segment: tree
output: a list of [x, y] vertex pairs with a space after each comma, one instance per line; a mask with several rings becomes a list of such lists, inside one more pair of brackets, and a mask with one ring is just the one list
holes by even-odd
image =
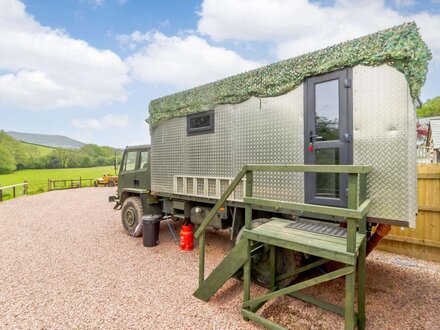
[[56, 156], [60, 165], [64, 168], [67, 167], [67, 163], [69, 158], [69, 151], [66, 149], [60, 148], [56, 148], [55, 152], [54, 153]]
[[432, 99], [428, 99], [423, 105], [417, 112], [419, 117], [423, 117], [440, 116], [440, 96], [438, 96]]
[[14, 157], [10, 151], [2, 145], [0, 143], [0, 174], [7, 174], [13, 172], [16, 168]]

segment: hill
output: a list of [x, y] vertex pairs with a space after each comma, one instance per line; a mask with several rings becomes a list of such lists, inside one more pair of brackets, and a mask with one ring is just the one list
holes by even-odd
[[53, 152], [55, 149], [55, 148], [26, 142], [18, 141], [19, 145], [26, 150], [34, 150], [35, 155], [40, 157], [42, 156], [46, 156]]
[[10, 136], [19, 141], [25, 142], [38, 145], [59, 148], [59, 147], [63, 148], [78, 149], [85, 145], [85, 144], [81, 142], [62, 135], [32, 134], [34, 133], [24, 133], [12, 131], [5, 132]]
[[103, 146], [99, 146], [92, 144], [85, 144], [79, 148], [64, 148], [60, 147], [54, 148], [26, 142], [18, 141], [8, 134], [0, 130], [0, 174], [4, 174], [11, 173], [17, 170], [32, 169], [50, 169], [73, 168], [80, 168], [104, 166], [113, 166], [115, 162], [119, 165], [122, 157], [122, 151], [111, 147]]

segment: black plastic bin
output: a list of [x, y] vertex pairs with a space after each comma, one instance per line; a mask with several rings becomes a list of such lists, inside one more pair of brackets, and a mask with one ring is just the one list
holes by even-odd
[[159, 243], [159, 236], [160, 222], [161, 216], [159, 215], [148, 215], [142, 217], [143, 235], [143, 245], [146, 247], [150, 247], [157, 246]]

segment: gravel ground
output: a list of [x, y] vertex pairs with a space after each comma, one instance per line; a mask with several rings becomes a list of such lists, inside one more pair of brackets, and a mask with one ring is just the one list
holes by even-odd
[[[124, 233], [120, 221], [120, 212], [114, 212], [106, 198], [114, 192], [114, 188], [86, 188], [74, 190], [58, 191], [15, 199], [0, 204], [0, 329], [143, 329], [262, 329], [243, 320], [240, 313], [242, 290], [241, 281], [231, 279], [207, 304], [191, 296], [198, 282], [198, 251], [181, 252], [163, 222], [160, 234], [160, 246], [152, 248], [143, 247], [141, 238], [131, 238]], [[367, 260], [367, 329], [440, 329], [440, 264], [375, 251]], [[338, 329], [343, 327], [343, 318], [290, 298], [280, 298], [264, 307], [262, 314], [291, 329]], [[207, 269], [213, 269], [231, 246], [227, 233], [211, 233], [207, 234]], [[342, 304], [343, 279], [311, 288], [311, 293], [336, 303]], [[251, 291], [255, 295], [265, 291], [254, 284]]]

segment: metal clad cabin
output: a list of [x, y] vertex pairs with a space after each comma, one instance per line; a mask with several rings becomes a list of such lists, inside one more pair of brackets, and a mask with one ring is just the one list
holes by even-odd
[[[231, 77], [206, 85], [154, 100], [150, 104], [150, 119], [152, 148], [151, 183], [153, 192], [214, 198], [218, 198], [245, 164], [371, 164], [374, 168], [368, 178], [368, 194], [371, 201], [370, 221], [414, 227], [417, 210], [416, 198], [416, 120], [414, 103], [425, 80], [430, 52], [420, 37], [415, 23], [408, 23], [393, 28]], [[254, 175], [254, 196], [286, 201], [345, 207], [347, 203], [347, 175], [319, 173], [265, 173]], [[243, 183], [235, 191], [231, 199], [241, 201], [244, 187]]]

